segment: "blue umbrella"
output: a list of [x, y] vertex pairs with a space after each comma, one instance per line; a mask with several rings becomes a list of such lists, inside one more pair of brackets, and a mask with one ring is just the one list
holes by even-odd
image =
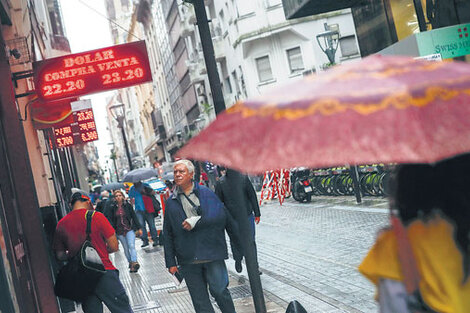
[[155, 177], [158, 177], [158, 173], [156, 169], [152, 168], [141, 168], [130, 171], [126, 174], [122, 180], [125, 182], [130, 182], [134, 183], [148, 179]]
[[106, 184], [102, 186], [101, 185], [101, 190], [112, 190], [125, 189], [125, 187], [124, 183], [120, 182], [113, 182]]

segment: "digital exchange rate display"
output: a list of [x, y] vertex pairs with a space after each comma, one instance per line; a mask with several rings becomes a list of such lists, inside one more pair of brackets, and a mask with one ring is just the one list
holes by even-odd
[[54, 141], [57, 148], [61, 148], [77, 144], [87, 143], [88, 142], [98, 140], [98, 135], [95, 122], [93, 113], [92, 108], [86, 108], [79, 111], [74, 111], [73, 116], [74, 122], [69, 125], [64, 126], [53, 129], [54, 133]]
[[38, 61], [33, 63], [34, 73], [34, 81], [38, 96], [41, 100], [51, 100], [68, 98], [108, 90], [127, 87], [151, 81], [152, 80], [147, 51], [144, 40], [110, 47]]

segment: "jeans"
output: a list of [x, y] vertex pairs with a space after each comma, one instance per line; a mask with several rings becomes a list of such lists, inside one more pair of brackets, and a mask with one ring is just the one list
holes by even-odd
[[134, 231], [131, 230], [124, 235], [119, 235], [117, 236], [123, 247], [124, 253], [129, 263], [130, 262], [136, 262], [137, 260], [137, 255], [135, 247], [135, 235]]
[[205, 263], [187, 264], [181, 265], [180, 270], [186, 282], [196, 313], [214, 313], [214, 310], [210, 301], [207, 286], [211, 294], [215, 299], [222, 313], [235, 313], [235, 310], [232, 298], [227, 287], [229, 283], [227, 270], [224, 259]]
[[155, 224], [155, 219], [153, 213], [147, 213], [149, 212], [138, 210], [140, 211], [136, 211], [137, 218], [142, 228], [143, 234], [141, 237], [144, 243], [148, 243], [148, 235], [145, 223], [146, 221], [149, 226], [150, 231], [152, 238], [152, 239], [155, 243], [158, 242], [158, 235]]
[[129, 303], [129, 299], [123, 286], [119, 279], [119, 272], [116, 270], [107, 270], [98, 283], [95, 290], [94, 294], [88, 297], [82, 304], [83, 313], [103, 313], [103, 302], [112, 313], [134, 313]]

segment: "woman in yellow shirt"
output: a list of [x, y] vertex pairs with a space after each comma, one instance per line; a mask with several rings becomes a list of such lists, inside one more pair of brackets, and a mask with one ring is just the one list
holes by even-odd
[[392, 180], [393, 191], [390, 200], [391, 208], [398, 211], [405, 228], [411, 249], [415, 259], [419, 276], [419, 294], [408, 295], [405, 288], [404, 277], [398, 254], [398, 246], [396, 234], [392, 229], [386, 229], [379, 234], [376, 242], [359, 267], [359, 271], [377, 286], [380, 309], [382, 313], [393, 312], [400, 313], [413, 312], [412, 303], [422, 303], [421, 312], [431, 312], [470, 313], [470, 277], [470, 155], [466, 154], [431, 165], [423, 164], [411, 164], [399, 166]]

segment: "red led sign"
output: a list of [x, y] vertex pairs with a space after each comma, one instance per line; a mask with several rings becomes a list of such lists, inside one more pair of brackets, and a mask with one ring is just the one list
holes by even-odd
[[86, 143], [92, 141], [98, 140], [98, 135], [94, 118], [93, 112], [91, 108], [87, 108], [79, 111], [73, 112], [74, 122], [69, 125], [57, 128], [54, 128], [54, 135], [56, 147], [59, 148], [70, 146], [72, 145]]
[[151, 81], [152, 80], [147, 51], [146, 46], [144, 41], [138, 41], [106, 48], [43, 60], [33, 63], [35, 87], [39, 98], [46, 100], [69, 98], [107, 90], [127, 87]]

